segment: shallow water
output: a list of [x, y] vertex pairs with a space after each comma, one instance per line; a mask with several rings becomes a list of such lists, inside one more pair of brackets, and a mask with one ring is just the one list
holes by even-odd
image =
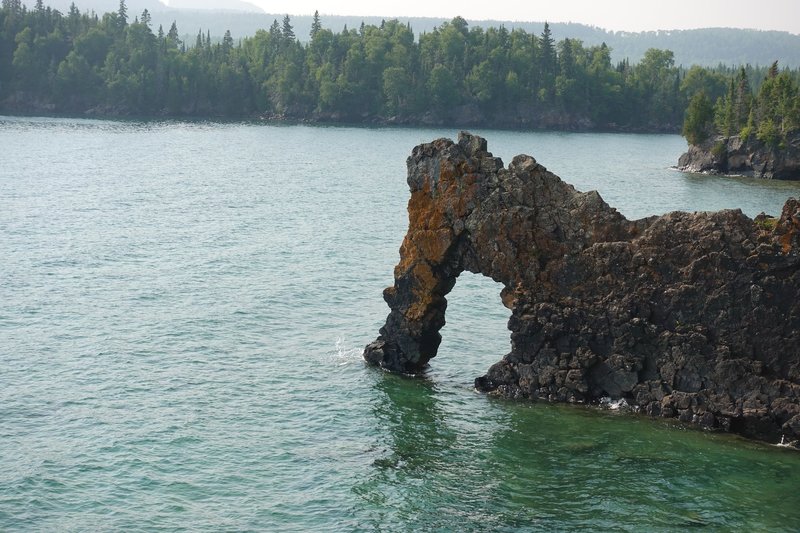
[[[364, 367], [359, 351], [374, 338], [388, 311], [380, 292], [389, 285], [406, 225], [405, 159], [415, 144], [458, 133], [450, 130], [333, 128], [255, 124], [153, 123], [0, 117], [0, 530], [188, 530], [379, 531], [670, 530], [707, 526], [712, 530], [794, 530], [800, 522], [800, 453], [626, 414], [586, 408], [494, 400], [473, 392], [472, 380], [508, 351], [507, 310], [500, 304], [499, 287], [487, 279], [464, 273], [450, 297], [443, 344], [426, 379], [407, 379]], [[631, 219], [672, 210], [743, 209], [746, 214], [778, 213], [786, 198], [800, 194], [800, 184], [689, 175], [670, 170], [685, 145], [678, 136], [533, 133], [474, 131], [488, 138], [490, 150], [506, 160], [525, 152], [581, 190], [594, 189]]]

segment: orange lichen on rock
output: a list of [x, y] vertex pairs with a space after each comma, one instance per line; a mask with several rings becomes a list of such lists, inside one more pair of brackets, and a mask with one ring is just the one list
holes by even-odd
[[409, 227], [423, 229], [437, 229], [445, 226], [447, 222], [443, 206], [433, 198], [433, 193], [429, 182], [427, 182], [424, 189], [412, 193], [408, 206], [409, 220]]
[[427, 313], [437, 295], [436, 287], [438, 282], [434, 275], [430, 266], [425, 262], [418, 262], [412, 270], [412, 292], [414, 297], [410, 306], [404, 314], [408, 320], [414, 321], [422, 319]]
[[421, 230], [416, 232], [410, 237], [412, 242], [416, 247], [417, 257], [425, 259], [434, 263], [439, 263], [443, 261], [447, 252], [453, 243], [453, 231], [446, 228], [436, 230]]
[[790, 199], [784, 206], [780, 219], [778, 220], [774, 231], [779, 235], [778, 241], [784, 254], [788, 254], [792, 252], [800, 236], [800, 203], [795, 199]]

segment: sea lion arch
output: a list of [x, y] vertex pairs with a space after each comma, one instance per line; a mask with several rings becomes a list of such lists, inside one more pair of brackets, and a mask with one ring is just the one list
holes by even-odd
[[578, 192], [527, 155], [516, 156], [507, 168], [488, 151], [485, 139], [462, 132], [456, 142], [444, 138], [416, 147], [408, 159], [409, 225], [394, 272], [395, 283], [383, 292], [390, 312], [378, 338], [364, 349], [365, 360], [390, 371], [418, 374], [438, 352], [448, 295], [462, 271], [485, 275], [503, 284], [501, 299], [510, 310], [511, 351], [475, 382], [478, 389], [510, 397], [545, 398], [558, 401], [595, 401], [602, 397], [625, 398], [648, 413], [774, 440], [800, 438], [800, 203], [790, 198], [778, 220], [762, 215], [753, 220], [736, 210], [707, 213], [674, 213], [630, 221], [606, 204], [597, 192]]

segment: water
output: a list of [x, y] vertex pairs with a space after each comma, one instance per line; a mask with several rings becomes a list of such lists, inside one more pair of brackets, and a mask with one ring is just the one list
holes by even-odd
[[[458, 133], [450, 130], [329, 128], [243, 124], [114, 122], [0, 117], [0, 531], [186, 530], [377, 531], [670, 530], [707, 526], [711, 530], [795, 530], [800, 522], [800, 453], [627, 414], [586, 408], [494, 400], [473, 392], [472, 380], [508, 351], [507, 313], [493, 281], [464, 273], [451, 295], [442, 347], [426, 379], [406, 379], [363, 366], [360, 349], [374, 338], [388, 311], [380, 292], [389, 284], [406, 224], [405, 159], [415, 144]], [[524, 151], [581, 189], [595, 189], [629, 218], [679, 209], [702, 210], [741, 207], [747, 214], [777, 213], [787, 197], [800, 194], [797, 184], [688, 175], [670, 170], [685, 144], [676, 136], [477, 132], [488, 138], [490, 150], [508, 160]]]

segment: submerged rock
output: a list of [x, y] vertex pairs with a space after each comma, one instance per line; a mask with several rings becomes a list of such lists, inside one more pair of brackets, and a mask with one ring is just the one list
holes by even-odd
[[689, 172], [753, 176], [759, 178], [789, 180], [800, 180], [800, 132], [795, 132], [784, 140], [779, 148], [772, 148], [753, 138], [743, 139], [738, 136], [713, 138], [700, 145], [690, 145], [688, 151], [680, 157], [677, 168], [682, 171]]
[[383, 292], [391, 310], [378, 338], [363, 351], [366, 361], [392, 371], [418, 374], [437, 353], [449, 294], [462, 270], [484, 274], [505, 285], [500, 298], [510, 310], [511, 352], [475, 381], [478, 390], [513, 398], [539, 398], [567, 402], [598, 402], [601, 398], [620, 399], [649, 414], [731, 431], [775, 442], [800, 438], [800, 202], [790, 198], [778, 220], [762, 214], [753, 221], [738, 210], [704, 213], [676, 212], [631, 222], [605, 203], [597, 192], [580, 193], [526, 155], [516, 156], [507, 168], [488, 151], [485, 139], [462, 132], [457, 143], [443, 138], [415, 148], [408, 160], [409, 226], [394, 273], [395, 283]]

